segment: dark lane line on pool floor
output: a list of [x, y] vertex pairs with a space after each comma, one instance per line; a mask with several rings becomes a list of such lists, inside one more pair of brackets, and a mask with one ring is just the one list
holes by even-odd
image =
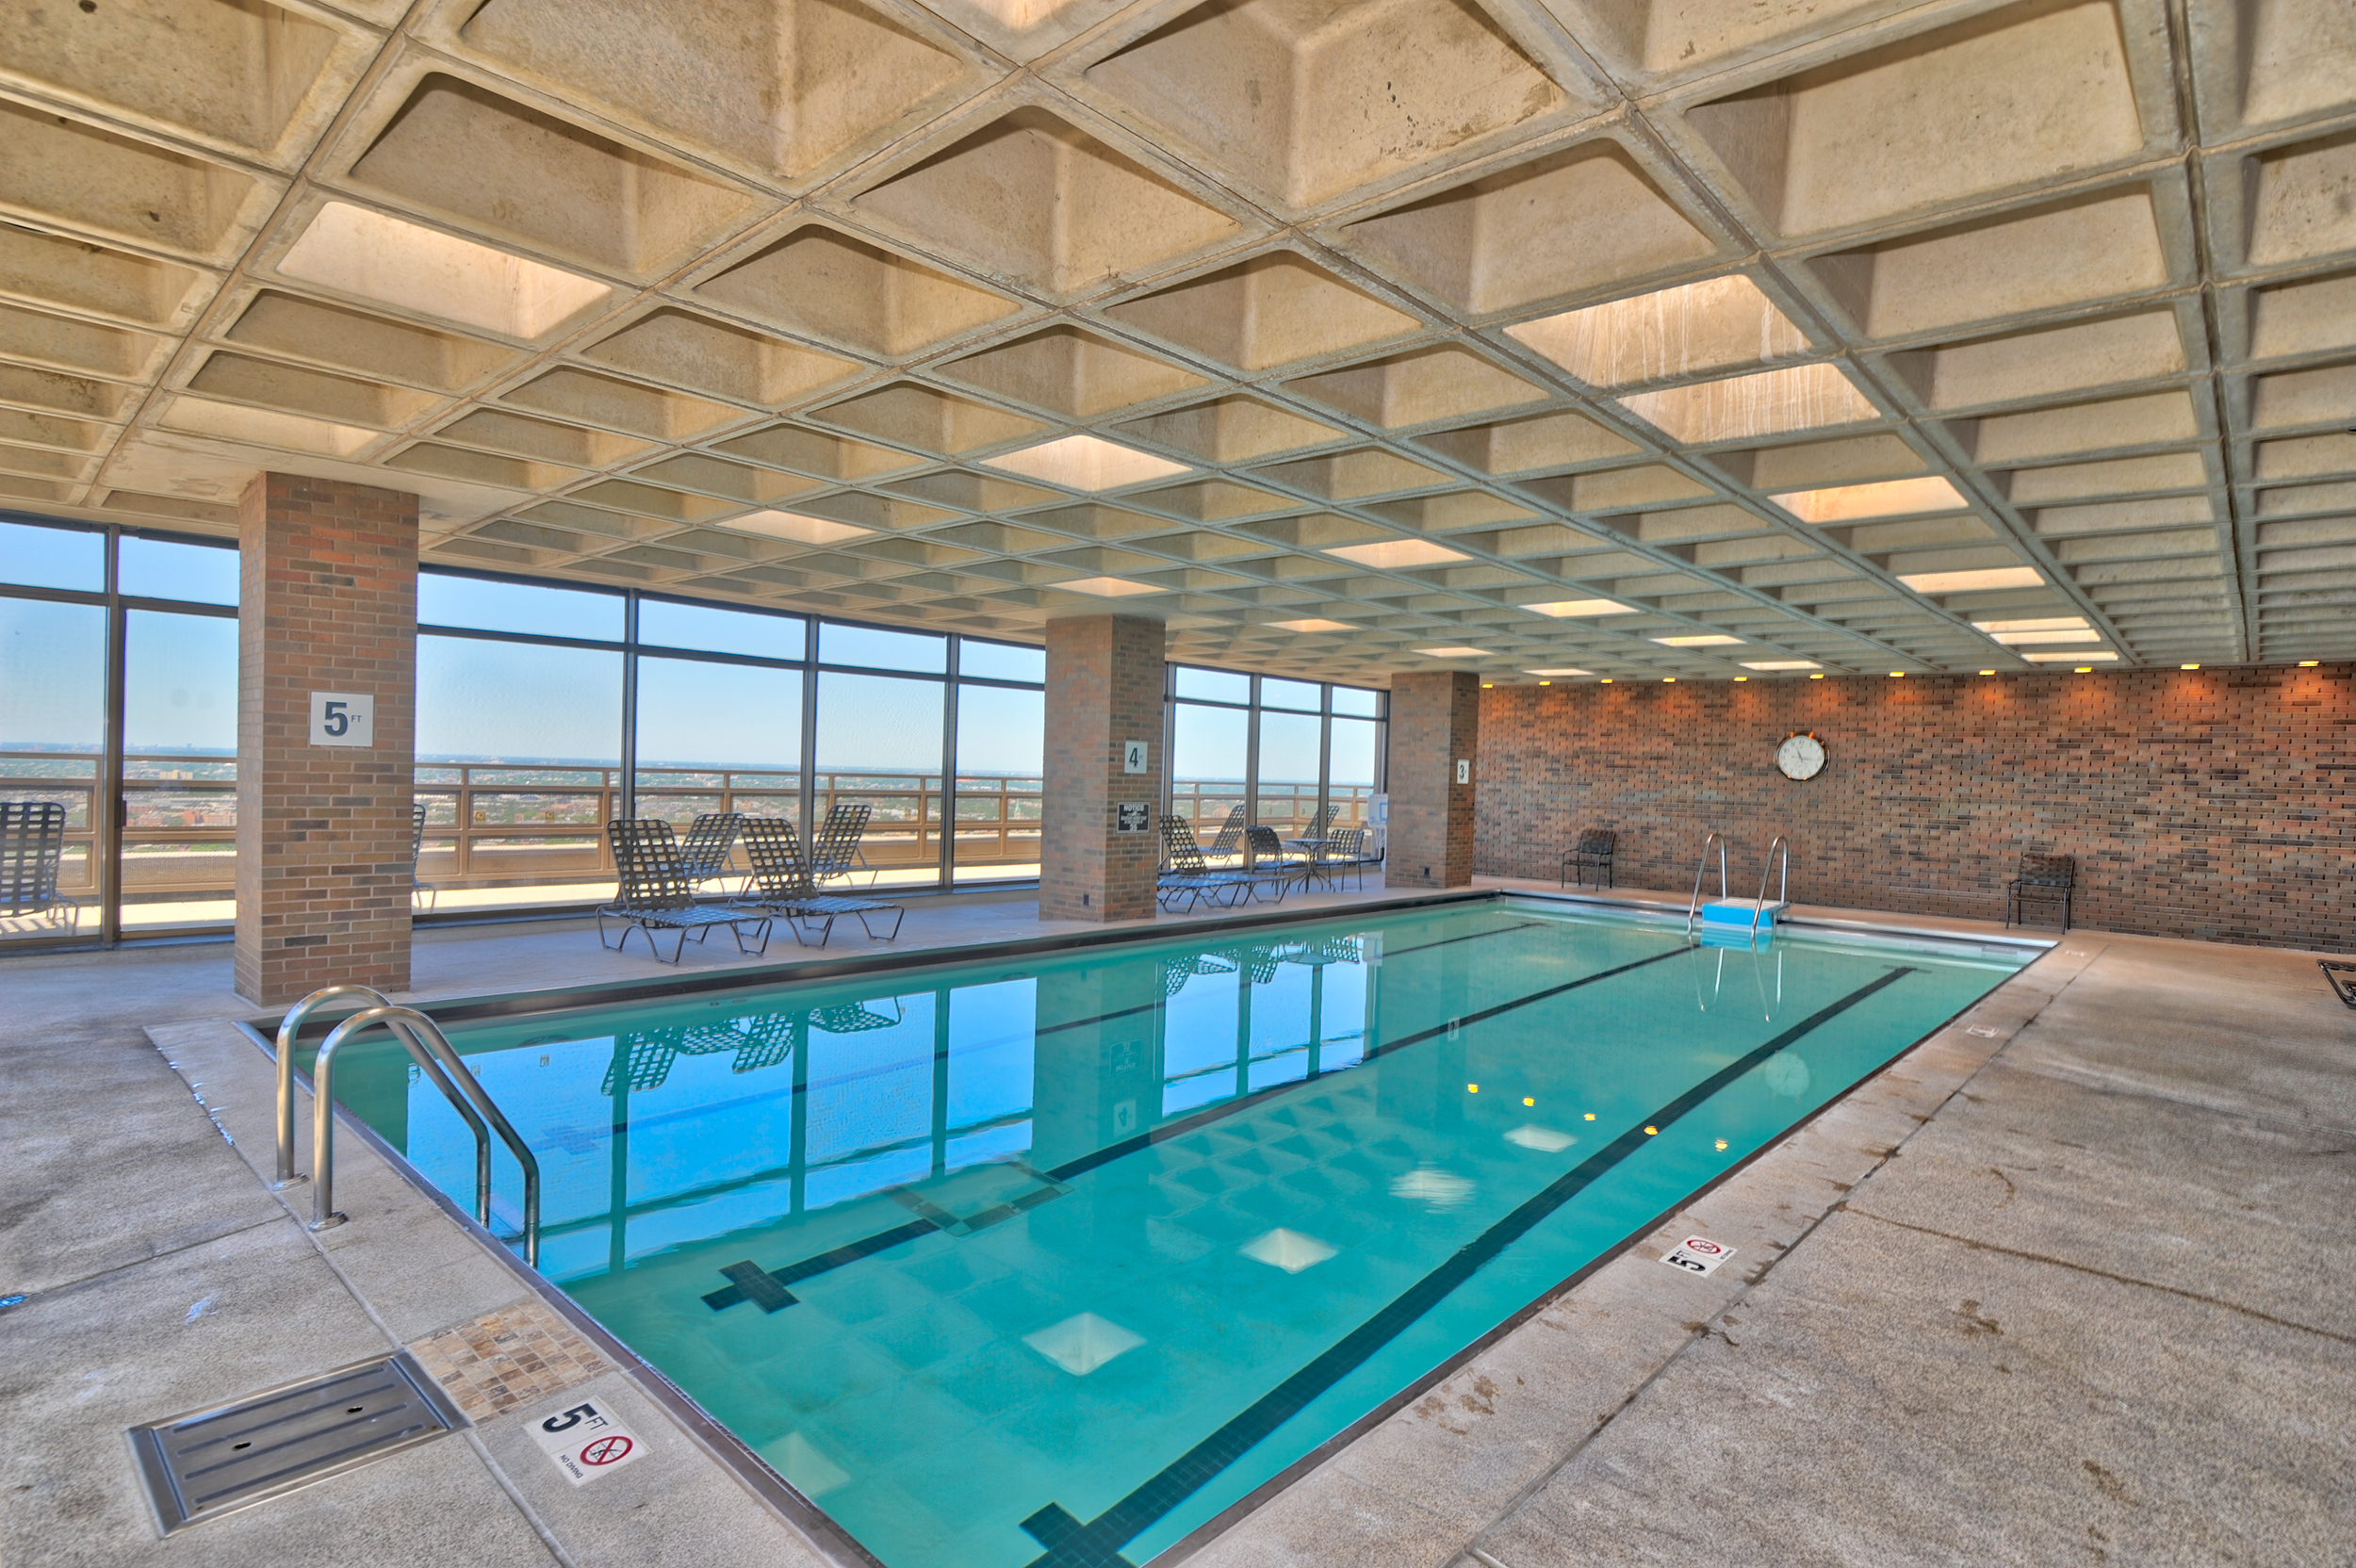
[[[1276, 1097], [1399, 1050], [1447, 1034], [1450, 1028], [1475, 1023], [1674, 957], [1689, 950], [1682, 941], [1677, 947], [1577, 978], [1371, 1048], [1356, 1062], [1237, 1097], [1085, 1154], [1041, 1174], [1059, 1186], [1099, 1167], [1245, 1111]], [[732, 1283], [700, 1298], [715, 1312], [748, 1299], [771, 1314], [797, 1301], [783, 1286], [944, 1228], [921, 1217], [881, 1233], [773, 1270], [764, 1270], [749, 1259], [727, 1266], [720, 1270]]]
[[1680, 1094], [1500, 1219], [1352, 1331], [1092, 1521], [1084, 1523], [1052, 1501], [1023, 1521], [1023, 1528], [1048, 1549], [1026, 1568], [1134, 1568], [1119, 1550], [1238, 1460], [1433, 1308], [1474, 1273], [1644, 1145], [1729, 1085], [1824, 1024], [1917, 970], [1900, 965], [1816, 1012]]

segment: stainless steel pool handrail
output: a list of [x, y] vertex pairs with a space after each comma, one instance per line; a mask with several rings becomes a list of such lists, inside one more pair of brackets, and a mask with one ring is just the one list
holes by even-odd
[[1702, 884], [1705, 877], [1711, 845], [1718, 848], [1721, 878], [1721, 900], [1729, 897], [1726, 859], [1726, 841], [1723, 833], [1712, 830], [1706, 841], [1697, 868], [1689, 910], [1686, 936], [1691, 937], [1698, 910]]
[[295, 1169], [295, 1123], [294, 1049], [301, 1028], [314, 1011], [327, 1004], [345, 997], [365, 999], [365, 1005], [383, 1006], [390, 1004], [387, 997], [371, 988], [355, 984], [337, 984], [314, 991], [301, 1000], [283, 1017], [275, 1036], [275, 1060], [277, 1124], [276, 1174], [272, 1188], [281, 1190], [308, 1179], [305, 1174]]
[[491, 1173], [487, 1121], [519, 1164], [523, 1178], [523, 1239], [527, 1266], [538, 1266], [540, 1173], [535, 1157], [433, 1021], [414, 1008], [386, 1004], [365, 1009], [339, 1022], [320, 1046], [313, 1067], [315, 1198], [312, 1230], [322, 1231], [345, 1223], [349, 1217], [333, 1207], [334, 1065], [346, 1041], [380, 1022], [399, 1039], [466, 1119], [477, 1139], [478, 1220], [490, 1228]]
[[1789, 846], [1785, 835], [1776, 834], [1762, 864], [1761, 883], [1751, 923], [1751, 933], [1755, 939], [1765, 906], [1765, 893], [1770, 870], [1780, 851], [1782, 874], [1778, 889], [1778, 905], [1788, 904]]

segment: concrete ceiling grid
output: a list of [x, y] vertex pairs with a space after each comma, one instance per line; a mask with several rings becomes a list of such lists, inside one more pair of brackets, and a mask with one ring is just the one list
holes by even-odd
[[418, 490], [430, 560], [1026, 640], [1055, 612], [1118, 604], [1167, 615], [1175, 655], [1284, 675], [1369, 680], [1420, 666], [1644, 678], [2356, 657], [2356, 24], [2334, 0], [2189, 8], [2179, 0], [1871, 0], [1795, 8], [1684, 0], [688, 0], [609, 8], [542, 0], [111, 0], [93, 10], [0, 1], [0, 499], [41, 512], [229, 531], [243, 479], [268, 465]]

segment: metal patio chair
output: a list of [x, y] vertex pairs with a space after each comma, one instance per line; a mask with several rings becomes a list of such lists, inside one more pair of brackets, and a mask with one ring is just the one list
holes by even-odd
[[2023, 853], [2017, 876], [2006, 884], [2006, 904], [2005, 925], [2027, 923], [2026, 906], [2033, 904], [2059, 906], [2061, 929], [2066, 933], [2070, 927], [2074, 889], [2075, 857]]
[[[807, 930], [815, 927], [822, 948], [829, 939], [835, 920], [845, 915], [856, 917], [870, 940], [894, 940], [906, 913], [904, 905], [847, 894], [826, 894], [819, 889], [812, 863], [804, 859], [794, 825], [783, 819], [747, 817], [742, 820], [740, 835], [751, 870], [748, 888], [739, 897], [740, 906], [758, 909], [784, 920], [794, 932], [798, 945], [811, 945]], [[873, 928], [870, 916], [892, 915], [891, 929], [879, 937]]]
[[72, 933], [78, 933], [79, 902], [58, 892], [67, 822], [67, 807], [55, 801], [0, 803], [0, 915], [33, 918]]
[[1616, 886], [1613, 864], [1617, 834], [1609, 829], [1590, 828], [1582, 831], [1573, 849], [1562, 857], [1559, 886], [1568, 886], [1573, 876], [1584, 888], [1588, 874], [1595, 874], [1597, 890]]
[[1358, 886], [1363, 890], [1365, 867], [1378, 862], [1365, 853], [1366, 831], [1363, 825], [1331, 830], [1318, 841], [1306, 866], [1307, 876], [1322, 881], [1330, 888], [1339, 890], [1342, 881], [1354, 872], [1358, 876]]
[[877, 871], [865, 860], [862, 846], [864, 833], [874, 810], [871, 802], [835, 802], [812, 838], [809, 858], [810, 874], [816, 887], [837, 879], [846, 880], [856, 871], [867, 871], [872, 887]]
[[1166, 866], [1157, 876], [1157, 899], [1165, 908], [1175, 910], [1178, 900], [1185, 897], [1188, 910], [1206, 899], [1216, 905], [1231, 906], [1251, 892], [1251, 880], [1249, 872], [1211, 868], [1187, 819], [1170, 813], [1160, 818]]
[[1245, 829], [1247, 858], [1245, 873], [1252, 898], [1264, 889], [1272, 890], [1271, 902], [1279, 902], [1296, 882], [1306, 884], [1310, 874], [1307, 857], [1287, 851], [1273, 826], [1254, 825]]
[[[728, 904], [699, 900], [679, 857], [677, 841], [669, 824], [658, 819], [609, 822], [607, 829], [617, 874], [617, 899], [597, 910], [600, 944], [620, 952], [632, 929], [646, 931], [650, 950], [661, 960], [655, 931], [675, 929], [679, 935], [670, 963], [679, 963], [690, 932], [701, 942], [714, 925], [729, 927], [741, 953], [764, 953], [772, 923], [764, 912]], [[623, 923], [619, 940], [607, 943], [604, 931], [609, 918]], [[757, 949], [745, 946], [745, 928], [754, 927], [761, 942]]]
[[430, 912], [434, 908], [438, 890], [424, 882], [417, 873], [422, 852], [422, 841], [427, 824], [429, 809], [427, 802], [413, 802], [412, 877], [413, 882], [412, 900], [413, 914], [417, 909], [418, 900], [422, 896], [425, 909]]
[[729, 858], [745, 818], [739, 812], [712, 812], [696, 815], [679, 846], [680, 866], [692, 884], [722, 879], [730, 874]]

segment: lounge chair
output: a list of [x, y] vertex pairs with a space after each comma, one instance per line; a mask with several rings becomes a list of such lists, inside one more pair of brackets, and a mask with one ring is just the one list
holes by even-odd
[[1582, 831], [1573, 849], [1562, 858], [1558, 886], [1567, 886], [1575, 875], [1582, 888], [1590, 873], [1595, 876], [1597, 890], [1616, 886], [1613, 865], [1616, 839], [1615, 833], [1609, 829], [1590, 828]]
[[1186, 898], [1188, 910], [1206, 899], [1216, 905], [1232, 906], [1252, 891], [1250, 872], [1210, 868], [1187, 819], [1170, 813], [1160, 818], [1166, 866], [1157, 877], [1157, 898], [1165, 908], [1175, 909], [1179, 898]]
[[1207, 859], [1241, 861], [1244, 852], [1245, 808], [1239, 804], [1231, 808], [1210, 845], [1202, 849], [1203, 856]]
[[[835, 920], [846, 914], [857, 918], [870, 940], [894, 940], [905, 915], [904, 905], [844, 894], [826, 894], [818, 890], [810, 862], [804, 858], [794, 824], [778, 818], [744, 818], [740, 837], [751, 868], [750, 884], [739, 899], [739, 907], [757, 909], [786, 921], [801, 945], [811, 945], [806, 931], [813, 926], [820, 932], [816, 945], [826, 946]], [[870, 916], [892, 915], [891, 929], [880, 937], [873, 930]]]
[[2074, 889], [2075, 857], [2022, 854], [2017, 876], [2006, 885], [2006, 927], [2016, 923], [2027, 923], [2026, 906], [2033, 904], [2059, 906], [2061, 929], [2066, 933], [2070, 927]]
[[872, 887], [876, 871], [863, 858], [863, 835], [874, 810], [871, 802], [837, 802], [831, 808], [813, 837], [809, 858], [811, 882], [819, 887], [837, 879], [846, 880], [856, 869], [868, 871]]
[[429, 808], [427, 802], [416, 801], [413, 805], [412, 876], [413, 882], [412, 904], [414, 914], [419, 898], [423, 899], [425, 907], [429, 912], [434, 908], [437, 893], [434, 886], [424, 883], [417, 874], [417, 867], [421, 858], [423, 835], [427, 825]]
[[68, 811], [63, 804], [53, 801], [0, 803], [0, 915], [35, 918], [70, 933], [78, 933], [79, 902], [58, 892]]
[[[646, 931], [650, 950], [661, 959], [655, 931], [667, 928], [679, 933], [670, 963], [679, 962], [691, 931], [700, 943], [713, 925], [730, 928], [741, 953], [764, 953], [772, 920], [760, 910], [697, 899], [679, 856], [677, 842], [669, 824], [657, 819], [609, 822], [607, 831], [617, 873], [618, 898], [596, 911], [601, 944], [620, 952], [632, 929]], [[609, 918], [623, 923], [619, 940], [608, 943], [604, 935]], [[761, 941], [758, 949], [745, 946], [745, 928], [754, 928]]]
[[738, 812], [712, 812], [696, 815], [679, 847], [680, 867], [693, 885], [719, 879], [730, 874], [729, 858], [745, 818]]

